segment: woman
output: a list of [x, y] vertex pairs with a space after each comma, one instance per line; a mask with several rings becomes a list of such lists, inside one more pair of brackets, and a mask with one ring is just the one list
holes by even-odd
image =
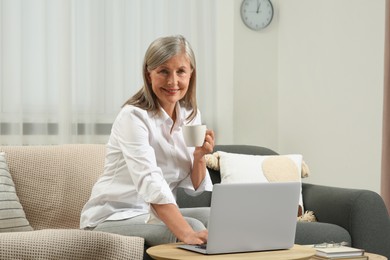
[[124, 104], [113, 125], [107, 148], [104, 173], [94, 185], [90, 199], [83, 208], [81, 216], [81, 228], [142, 237], [148, 246], [179, 241], [189, 244], [202, 244], [207, 242], [207, 221], [209, 212], [209, 208], [179, 209], [176, 203], [176, 191], [181, 186], [190, 194], [195, 195], [213, 188], [205, 163], [204, 155], [213, 151], [214, 145], [214, 132], [207, 129], [204, 143], [201, 147], [191, 148], [185, 145], [182, 132], [182, 126], [188, 124], [201, 124], [201, 117], [196, 105], [196, 66], [194, 54], [189, 44], [183, 36], [161, 37], [151, 43], [145, 55], [143, 67], [144, 86]]

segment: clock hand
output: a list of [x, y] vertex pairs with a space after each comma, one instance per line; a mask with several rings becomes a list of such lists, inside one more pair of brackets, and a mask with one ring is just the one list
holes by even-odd
[[257, 0], [257, 8], [256, 13], [259, 13], [260, 5], [260, 4], [259, 0]]

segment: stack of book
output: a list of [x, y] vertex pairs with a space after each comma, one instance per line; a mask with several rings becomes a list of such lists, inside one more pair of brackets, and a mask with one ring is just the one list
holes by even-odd
[[324, 260], [328, 259], [339, 260], [361, 260], [368, 259], [368, 256], [364, 255], [364, 250], [356, 248], [346, 246], [328, 247], [315, 247], [314, 245], [314, 249], [316, 249], [316, 254], [310, 259], [317, 260]]

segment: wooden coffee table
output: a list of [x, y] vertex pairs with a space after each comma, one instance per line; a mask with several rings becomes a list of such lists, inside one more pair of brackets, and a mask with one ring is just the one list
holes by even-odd
[[376, 254], [365, 252], [364, 255], [368, 256], [370, 260], [387, 260], [387, 257]]
[[315, 253], [315, 249], [298, 245], [294, 245], [293, 248], [286, 250], [264, 251], [260, 252], [236, 253], [228, 254], [208, 255], [204, 255], [186, 250], [177, 248], [178, 243], [173, 243], [171, 244], [165, 244], [151, 247], [146, 251], [153, 259], [160, 260], [176, 260], [183, 259], [194, 260], [211, 259], [216, 260], [235, 259], [239, 259], [274, 260], [282, 260], [289, 259], [293, 260], [310, 259]]

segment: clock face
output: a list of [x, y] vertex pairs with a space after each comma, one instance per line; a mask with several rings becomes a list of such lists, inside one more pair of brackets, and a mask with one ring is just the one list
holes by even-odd
[[241, 7], [241, 16], [242, 20], [246, 26], [253, 30], [259, 30], [264, 28], [269, 25], [273, 17], [273, 6], [269, 0], [243, 0]]

